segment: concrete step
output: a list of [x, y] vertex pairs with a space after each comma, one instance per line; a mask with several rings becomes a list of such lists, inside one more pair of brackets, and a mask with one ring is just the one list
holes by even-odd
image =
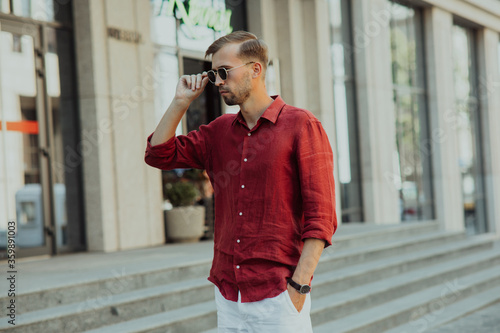
[[[126, 272], [123, 265], [116, 269], [107, 268], [106, 273], [113, 273], [101, 276], [97, 273], [95, 278], [91, 277], [85, 282], [38, 290], [26, 293], [21, 291], [16, 297], [19, 304], [23, 304], [22, 308], [18, 309], [18, 314], [23, 314], [29, 312], [72, 303], [112, 297], [123, 292], [158, 286], [167, 283], [180, 281], [188, 279], [206, 278], [209, 273], [212, 258], [210, 253], [205, 260], [196, 260], [186, 264], [181, 261], [177, 265], [158, 269], [145, 269], [138, 272]], [[323, 257], [328, 257], [324, 264], [320, 265], [317, 271], [319, 274], [328, 261], [333, 267], [335, 263], [339, 263], [338, 267], [345, 266], [347, 262], [351, 263], [360, 262], [363, 258], [369, 256], [363, 251], [370, 251], [372, 257], [378, 255], [388, 255], [392, 253], [376, 248], [381, 245], [373, 244], [376, 239], [380, 242], [383, 235], [380, 230], [376, 229], [365, 233], [348, 233], [340, 238], [339, 244], [372, 243], [372, 246], [356, 248], [355, 252], [346, 245], [339, 245], [345, 249], [334, 253], [325, 250]], [[434, 231], [438, 226], [436, 222], [421, 222], [397, 226], [388, 226], [383, 228], [387, 239], [395, 238], [400, 246], [412, 243], [410, 239], [414, 238], [413, 243], [421, 245], [438, 240], [445, 242], [457, 239], [464, 236], [460, 234], [441, 233], [437, 235], [421, 234]], [[0, 297], [0, 307], [7, 306], [8, 297]], [[196, 244], [200, 249], [204, 244]], [[409, 236], [416, 233], [417, 238]], [[184, 251], [182, 247], [179, 247], [180, 251]], [[389, 245], [385, 243], [385, 248]]]
[[218, 329], [217, 328], [213, 328], [202, 332], [200, 333], [218, 333]]
[[192, 332], [200, 332], [217, 326], [216, 304], [214, 300], [206, 302], [200, 303], [191, 306], [178, 309], [140, 318], [117, 324], [105, 326], [94, 330], [85, 331], [84, 333], [157, 333], [174, 332], [185, 333]]
[[317, 267], [316, 272], [318, 274], [336, 269], [337, 268], [358, 264], [369, 261], [392, 256], [396, 254], [411, 253], [447, 243], [455, 242], [466, 238], [465, 232], [457, 232], [437, 231], [429, 234], [420, 234], [416, 236], [401, 237], [395, 240], [389, 240], [381, 239], [380, 243], [361, 246], [351, 249], [336, 250], [333, 245], [324, 250]]
[[[169, 253], [176, 262], [167, 264], [151, 261], [140, 269], [130, 270], [123, 261], [117, 265], [107, 261], [108, 273], [91, 280], [76, 284], [30, 291], [17, 297], [17, 304], [23, 304], [22, 312], [17, 313], [18, 324], [11, 332], [80, 332], [86, 330], [90, 332], [191, 332], [212, 331], [216, 324], [216, 312], [212, 285], [207, 279], [212, 257], [207, 244], [194, 244], [193, 248], [178, 246], [184, 253]], [[500, 261], [500, 251], [491, 254], [492, 238], [488, 235], [467, 238], [463, 232], [439, 232], [436, 222], [420, 222], [412, 224], [374, 229], [362, 234], [348, 232], [341, 236], [331, 252], [324, 251], [313, 281], [313, 323], [317, 325], [339, 317], [328, 314], [330, 312], [347, 316], [357, 310], [361, 310], [425, 288], [451, 277], [466, 275], [472, 270], [481, 270]], [[111, 275], [108, 270], [126, 266], [129, 271]], [[100, 268], [90, 266], [92, 261], [87, 259], [91, 271]], [[8, 327], [0, 323], [0, 331]], [[480, 259], [477, 254], [480, 250], [483, 254]]]
[[[132, 291], [107, 297], [96, 299], [89, 298], [85, 301], [48, 308], [18, 315], [18, 323], [12, 332], [34, 333], [41, 332], [68, 332], [68, 325], [79, 330], [96, 328], [113, 323], [117, 323], [140, 317], [152, 315], [190, 306], [200, 302], [208, 301], [214, 299], [213, 285], [206, 279], [195, 279]], [[9, 327], [6, 323], [1, 322], [0, 330]]]
[[[206, 260], [189, 264], [180, 264], [176, 266], [162, 269], [151, 270], [147, 270], [136, 273], [128, 273], [123, 270], [113, 270], [113, 274], [108, 277], [94, 279], [84, 283], [69, 285], [47, 289], [43, 289], [27, 293], [22, 293], [23, 288], [16, 296], [16, 302], [23, 305], [19, 309], [18, 315], [34, 311], [77, 302], [86, 302], [93, 303], [89, 300], [95, 300], [99, 303], [101, 299], [106, 299], [115, 297], [120, 294], [125, 292], [158, 286], [185, 280], [187, 278], [191, 279], [204, 278], [208, 276], [211, 265], [211, 258]], [[9, 300], [6, 296], [0, 299], [0, 308], [6, 307]]]
[[[384, 332], [406, 323], [413, 322], [427, 314], [435, 316], [437, 311], [452, 312], [450, 305], [462, 300], [466, 303], [467, 297], [472, 303], [475, 296], [479, 298], [483, 295], [497, 291], [500, 284], [500, 270], [492, 264], [492, 267], [450, 280], [446, 278], [437, 285], [400, 297], [391, 300], [363, 310], [359, 310], [347, 316], [314, 326], [314, 333], [329, 333], [333, 332], [352, 333], [361, 333]], [[411, 332], [418, 332], [414, 328]], [[399, 333], [404, 331], [395, 330]]]
[[[211, 283], [206, 280], [207, 272], [200, 279], [190, 279], [190, 277], [200, 274], [199, 270], [205, 263], [191, 266], [174, 267], [150, 273], [157, 277], [147, 276], [143, 273], [130, 276], [123, 276], [120, 292], [109, 294], [93, 293], [98, 281], [85, 285], [80, 294], [87, 292], [84, 299], [77, 302], [44, 308], [19, 315], [18, 332], [63, 331], [67, 325], [87, 329], [93, 329], [101, 326], [145, 316], [149, 316], [178, 308], [213, 299], [213, 289]], [[420, 256], [414, 253], [403, 254], [398, 257], [383, 257], [377, 261], [372, 261], [358, 265], [361, 269], [350, 270], [347, 267], [315, 276], [313, 294], [322, 294], [335, 292], [338, 288], [352, 282], [373, 281], [374, 274], [380, 274], [379, 278], [411, 269], [412, 265], [416, 267], [431, 258], [441, 258], [452, 257], [464, 252], [472, 252], [489, 246], [488, 239], [463, 240], [457, 243], [446, 244], [451, 240], [462, 239], [463, 233], [439, 233], [413, 236], [379, 245], [375, 244], [356, 249], [348, 249], [334, 255], [342, 258], [355, 257], [369, 257], [371, 253], [376, 252], [388, 255], [406, 251], [386, 251], [388, 246], [400, 247], [401, 245], [416, 244], [420, 246], [440, 240], [445, 244], [435, 249], [428, 249]], [[176, 277], [182, 282], [172, 282], [166, 285], [158, 285], [158, 277], [168, 273], [164, 281], [172, 281], [180, 271], [187, 275]], [[57, 297], [60, 290], [56, 290]], [[153, 287], [140, 287], [154, 285]]]
[[[348, 223], [339, 227], [339, 228], [333, 239], [332, 246], [335, 250], [346, 249], [378, 243], [384, 241], [395, 240], [411, 236], [415, 236], [423, 234], [428, 234], [439, 230], [439, 223], [436, 221], [419, 221], [417, 222], [406, 222], [401, 224], [389, 225], [371, 225], [367, 223]], [[373, 230], [369, 230], [372, 226]]]
[[386, 257], [361, 263], [356, 265], [340, 268], [319, 274], [315, 274], [312, 282], [313, 286], [312, 297], [330, 294], [358, 286], [367, 283], [382, 279], [447, 260], [449, 260], [492, 248], [494, 239], [488, 235], [481, 235], [450, 243], [446, 243], [440, 246], [433, 247], [415, 252], [397, 254], [391, 257]]
[[450, 333], [463, 332], [486, 333], [500, 333], [500, 302], [488, 306], [444, 325], [429, 329], [424, 332], [428, 333]]
[[[391, 301], [393, 297], [406, 297], [408, 293], [404, 290], [411, 292], [424, 289], [434, 282], [440, 283], [444, 280], [452, 278], [463, 271], [478, 271], [500, 262], [500, 253], [496, 252], [486, 251], [482, 255], [478, 254], [465, 256], [451, 261], [429, 267], [432, 272], [428, 273], [429, 268], [423, 267], [418, 270], [398, 275], [391, 279], [370, 283], [360, 288], [353, 288], [347, 291], [318, 299], [314, 297], [312, 314], [313, 324], [317, 325], [318, 317], [327, 307], [330, 319], [333, 313], [341, 312], [342, 307], [353, 306], [351, 313], [357, 313], [363, 308], [360, 303], [367, 303], [371, 306], [375, 306], [381, 302]], [[192, 311], [192, 306], [165, 312], [161, 315], [152, 315], [104, 327], [87, 332], [136, 332], [201, 332], [206, 331], [215, 333], [216, 319], [216, 312], [215, 303], [210, 306], [203, 307], [203, 311]], [[181, 317], [172, 315], [180, 312], [185, 315]], [[485, 276], [489, 276], [487, 270], [483, 270]], [[498, 274], [498, 280], [500, 283], [500, 274]], [[326, 332], [332, 332], [332, 327]], [[407, 273], [415, 273], [414, 276]], [[339, 302], [339, 299], [345, 300]]]
[[[415, 318], [411, 318], [410, 322], [396, 327], [386, 332], [387, 333], [405, 333], [422, 332], [427, 331], [460, 319], [484, 308], [491, 306], [500, 302], [500, 286], [498, 286], [472, 296], [466, 298], [451, 304], [445, 307], [440, 303], [436, 303], [436, 305], [432, 307], [430, 312], [417, 311]], [[417, 317], [420, 313], [421, 315]]]
[[491, 267], [500, 264], [500, 251], [493, 249], [487, 251], [462, 257], [445, 262], [436, 264], [411, 271], [388, 278], [348, 289], [344, 291], [318, 298], [313, 298], [311, 314], [312, 320], [315, 325], [319, 324], [347, 316], [394, 299], [400, 298], [433, 285], [439, 285], [443, 281], [455, 279], [464, 275]]
[[[192, 279], [207, 277], [211, 265], [213, 245], [201, 242], [192, 245], [176, 244], [160, 249], [142, 249], [138, 251], [122, 251], [126, 253], [130, 252], [130, 257], [124, 260], [120, 253], [102, 254], [85, 253], [70, 255], [76, 259], [68, 266], [64, 256], [51, 258], [43, 268], [39, 267], [38, 271], [47, 270], [45, 266], [53, 266], [53, 271], [57, 270], [59, 266], [64, 266], [64, 271], [70, 271], [66, 279], [62, 280], [52, 273], [51, 277], [40, 276], [36, 284], [26, 284], [16, 296], [18, 303], [23, 305], [17, 312], [21, 314], [50, 307], [93, 299], [99, 299], [105, 297], [111, 297], [122, 292], [157, 286], [167, 283], [180, 281], [187, 278]], [[372, 244], [383, 240], [395, 239], [432, 232], [438, 230], [439, 226], [436, 221], [407, 223], [400, 225], [372, 226], [363, 223], [346, 225], [334, 238], [334, 246], [329, 248], [345, 249], [362, 244]], [[92, 258], [107, 255], [113, 262], [102, 267], [95, 267]], [[6, 307], [9, 299], [1, 294], [0, 301], [0, 307]], [[158, 261], [153, 265], [143, 258], [157, 257]], [[168, 262], [175, 265], [164, 264]], [[43, 260], [39, 265], [44, 265]], [[28, 274], [28, 270], [22, 269]]]

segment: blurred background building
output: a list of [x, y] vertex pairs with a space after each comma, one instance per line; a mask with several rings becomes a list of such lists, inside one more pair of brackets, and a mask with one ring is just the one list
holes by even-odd
[[[172, 99], [179, 76], [211, 69], [211, 63], [204, 58], [205, 49], [217, 38], [235, 30], [249, 30], [265, 40], [271, 49], [267, 85], [270, 94], [280, 94], [288, 104], [309, 109], [322, 121], [335, 153], [338, 216], [342, 223], [395, 224], [410, 221], [438, 220], [445, 230], [466, 230], [468, 234], [500, 233], [500, 67], [500, 0], [97, 0], [0, 0], [0, 247], [5, 247], [8, 221], [16, 220], [19, 256], [85, 251], [112, 251], [164, 244], [163, 198], [164, 176], [143, 162], [146, 138], [152, 132]], [[239, 111], [223, 103], [211, 84], [189, 110], [176, 131], [184, 134], [224, 113]]]

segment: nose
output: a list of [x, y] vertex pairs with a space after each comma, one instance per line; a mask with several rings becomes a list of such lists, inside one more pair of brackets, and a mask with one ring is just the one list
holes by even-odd
[[218, 87], [221, 86], [225, 81], [221, 79], [219, 75], [216, 75], [215, 87], [216, 86]]

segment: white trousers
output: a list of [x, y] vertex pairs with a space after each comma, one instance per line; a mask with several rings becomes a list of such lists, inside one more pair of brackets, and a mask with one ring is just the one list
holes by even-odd
[[220, 292], [217, 286], [215, 286], [215, 297], [217, 309], [218, 333], [306, 333], [312, 333], [312, 326], [310, 316], [311, 303], [310, 294], [307, 294], [305, 303], [300, 313], [296, 309], [291, 300], [287, 290], [275, 297], [264, 299], [260, 301], [241, 303], [241, 293], [239, 292], [237, 302], [230, 301], [225, 299]]

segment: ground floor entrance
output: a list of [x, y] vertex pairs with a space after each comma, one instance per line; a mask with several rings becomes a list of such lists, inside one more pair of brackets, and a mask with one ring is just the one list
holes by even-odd
[[[6, 248], [10, 239], [15, 241], [17, 257], [59, 253], [81, 249], [85, 245], [81, 199], [81, 180], [79, 160], [69, 157], [78, 143], [78, 114], [75, 101], [72, 32], [66, 29], [60, 29], [43, 24], [28, 23], [21, 20], [0, 19], [0, 212], [0, 249]], [[0, 257], [4, 257], [6, 252], [1, 250]]]

